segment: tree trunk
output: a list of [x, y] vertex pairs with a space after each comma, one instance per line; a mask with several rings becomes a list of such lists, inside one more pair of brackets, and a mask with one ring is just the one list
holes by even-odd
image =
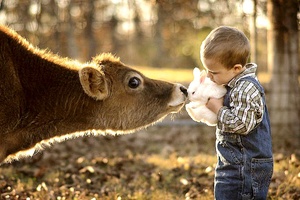
[[157, 1], [157, 21], [155, 25], [155, 29], [154, 42], [156, 50], [155, 55], [152, 61], [152, 65], [155, 67], [164, 67], [163, 60], [166, 56], [164, 48], [164, 41], [162, 33], [163, 33], [163, 30], [165, 18], [165, 14], [163, 8], [163, 2], [161, 1]]
[[[68, 42], [67, 40], [68, 46], [67, 44], [68, 50], [68, 57], [70, 57], [74, 59], [79, 59], [78, 56], [78, 50], [76, 42], [75, 31], [75, 23], [72, 16], [70, 15], [68, 19], [69, 27], [67, 31], [68, 39], [67, 37]], [[70, 5], [68, 7], [68, 13], [71, 13], [71, 9], [74, 5], [74, 1], [70, 1]]]
[[299, 46], [297, 14], [298, 10], [298, 4], [297, 0], [268, 0], [268, 16], [270, 23], [268, 34], [268, 67], [272, 74], [270, 86], [270, 95], [268, 98], [268, 103], [272, 128], [273, 138], [281, 140], [279, 148], [283, 148], [288, 146], [291, 147], [299, 148], [300, 142], [300, 105], [299, 107], [300, 100], [298, 74], [298, 69], [299, 63], [298, 56]]
[[257, 0], [253, 0], [253, 11], [252, 22], [249, 23], [253, 26], [251, 26], [250, 33], [251, 39], [250, 37], [251, 47], [251, 62], [257, 63], [257, 27], [256, 23], [257, 15]]
[[95, 11], [94, 2], [93, 0], [89, 0], [87, 6], [88, 6], [88, 10], [87, 10], [85, 18], [86, 18], [86, 22], [87, 24], [85, 30], [85, 34], [88, 46], [88, 53], [87, 57], [89, 58], [84, 58], [88, 60], [89, 60], [96, 55], [96, 46], [97, 48], [96, 42], [93, 31], [93, 27], [94, 15]]

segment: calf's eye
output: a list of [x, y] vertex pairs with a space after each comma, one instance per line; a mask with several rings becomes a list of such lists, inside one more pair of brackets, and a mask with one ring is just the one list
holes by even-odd
[[129, 79], [128, 86], [133, 89], [137, 88], [140, 84], [141, 82], [141, 80], [140, 79], [136, 77], [133, 77]]

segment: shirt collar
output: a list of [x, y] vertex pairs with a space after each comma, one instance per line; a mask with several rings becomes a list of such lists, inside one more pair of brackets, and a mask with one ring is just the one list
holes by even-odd
[[245, 65], [246, 69], [241, 73], [236, 76], [228, 82], [227, 86], [229, 86], [231, 88], [242, 78], [250, 76], [251, 77], [255, 77], [255, 74], [257, 69], [257, 65], [254, 63], [249, 63]]

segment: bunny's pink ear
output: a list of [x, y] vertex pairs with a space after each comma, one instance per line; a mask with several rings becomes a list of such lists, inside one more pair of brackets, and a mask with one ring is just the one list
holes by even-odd
[[200, 83], [203, 83], [205, 80], [207, 76], [207, 74], [205, 70], [202, 70], [200, 74]]

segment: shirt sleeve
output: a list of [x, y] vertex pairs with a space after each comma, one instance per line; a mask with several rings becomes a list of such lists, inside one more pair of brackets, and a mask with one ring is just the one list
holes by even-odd
[[261, 122], [264, 110], [264, 106], [261, 94], [254, 84], [248, 81], [240, 81], [237, 86], [232, 89], [230, 97], [230, 107], [223, 106], [218, 113], [218, 122], [217, 127], [223, 132], [239, 134], [244, 135], [248, 134], [251, 130], [255, 128], [257, 124]]

